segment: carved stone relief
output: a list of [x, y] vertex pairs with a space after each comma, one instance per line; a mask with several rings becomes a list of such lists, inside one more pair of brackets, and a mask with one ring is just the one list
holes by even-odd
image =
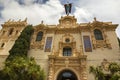
[[106, 71], [110, 71], [109, 70], [110, 61], [109, 63], [107, 59], [103, 59], [102, 63], [101, 64], [102, 68]]
[[[92, 41], [93, 47], [93, 49], [100, 48], [107, 48], [111, 49], [112, 48], [110, 43], [107, 37], [106, 32], [106, 30], [104, 26], [103, 28], [104, 23], [96, 21], [92, 22], [94, 23], [89, 24], [89, 27], [92, 29], [90, 29]], [[102, 33], [103, 37], [103, 40], [96, 40], [95, 38], [94, 31], [95, 29], [99, 29]]]
[[[86, 61], [86, 56], [81, 55], [81, 57], [59, 57], [58, 55], [58, 57], [54, 55], [49, 55], [49, 62], [50, 60], [49, 66], [50, 64], [49, 69], [49, 73], [48, 80], [52, 80], [51, 79], [50, 75], [51, 76], [53, 77], [52, 79], [55, 80], [53, 78], [55, 77], [53, 76], [58, 76], [54, 74], [56, 74], [57, 71], [58, 73], [58, 70], [62, 69], [66, 70], [64, 69], [70, 69], [68, 70], [74, 69], [75, 73], [79, 73], [76, 75], [80, 75], [78, 77], [82, 80], [87, 80], [86, 67], [86, 63], [85, 65]], [[84, 62], [84, 66], [83, 64]]]

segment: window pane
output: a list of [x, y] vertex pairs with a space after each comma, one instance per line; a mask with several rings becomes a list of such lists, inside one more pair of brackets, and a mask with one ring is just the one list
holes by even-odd
[[68, 56], [71, 56], [71, 49], [69, 49], [68, 52]]
[[72, 52], [72, 49], [68, 47], [69, 48], [65, 47], [67, 48], [63, 48], [63, 56], [71, 56]]
[[46, 42], [45, 48], [45, 52], [50, 52], [51, 50], [52, 38], [53, 37], [47, 37]]
[[84, 45], [85, 52], [92, 52], [92, 48], [90, 40], [90, 37], [88, 36], [83, 36], [84, 44]]

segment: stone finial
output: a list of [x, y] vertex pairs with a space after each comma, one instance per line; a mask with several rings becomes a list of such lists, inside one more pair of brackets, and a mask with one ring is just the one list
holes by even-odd
[[20, 19], [17, 21], [20, 22], [22, 20]]
[[6, 22], [10, 22], [12, 20], [10, 19]]
[[94, 17], [94, 21], [97, 21], [96, 17]]
[[42, 20], [41, 23], [42, 24], [45, 22]]
[[25, 22], [27, 22], [27, 16], [24, 21]]
[[14, 19], [11, 21], [14, 22]]

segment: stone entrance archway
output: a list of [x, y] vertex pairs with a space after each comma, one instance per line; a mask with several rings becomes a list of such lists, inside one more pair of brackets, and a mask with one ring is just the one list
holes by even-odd
[[[66, 56], [68, 57], [65, 56], [61, 57], [53, 55], [49, 55], [49, 71], [48, 80], [87, 80], [86, 73], [86, 56], [84, 55], [78, 56], [80, 57], [68, 56], [70, 57]], [[70, 76], [65, 76], [68, 75]]]
[[57, 77], [57, 80], [78, 80], [76, 74], [73, 72], [69, 70], [64, 70], [60, 72]]

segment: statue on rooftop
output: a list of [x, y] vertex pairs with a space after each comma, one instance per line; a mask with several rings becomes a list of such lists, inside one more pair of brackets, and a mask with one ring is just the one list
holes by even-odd
[[71, 11], [72, 3], [68, 3], [64, 5], [66, 14], [68, 17], [69, 13], [71, 13]]

